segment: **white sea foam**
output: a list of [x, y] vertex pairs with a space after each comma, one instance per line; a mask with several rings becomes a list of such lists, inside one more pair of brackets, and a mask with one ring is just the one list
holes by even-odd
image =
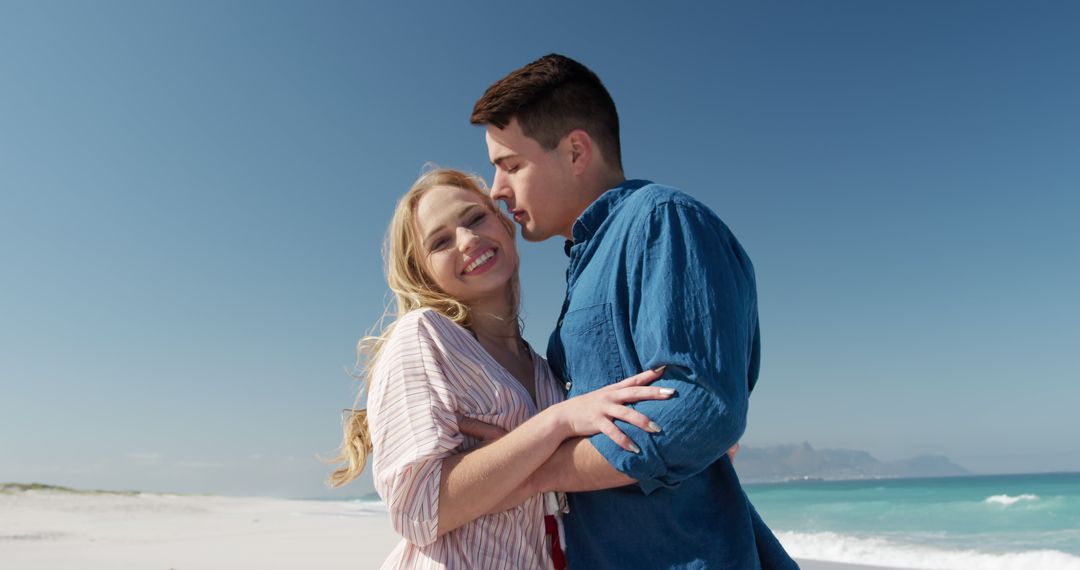
[[366, 515], [371, 515], [386, 514], [388, 509], [385, 503], [381, 501], [359, 500], [345, 502], [344, 504], [347, 510], [352, 513]]
[[1031, 494], [1022, 494], [1018, 496], [1012, 496], [1004, 494], [987, 497], [984, 501], [985, 503], [994, 504], [999, 504], [1009, 506], [1021, 501], [1033, 501], [1039, 498], [1037, 495]]
[[777, 532], [778, 537], [790, 555], [797, 558], [845, 563], [873, 565], [885, 567], [931, 570], [1080, 570], [1080, 557], [1054, 550], [1043, 550], [1003, 553], [990, 553], [971, 550], [950, 550], [926, 546], [906, 545], [879, 538], [863, 538], [828, 532], [815, 533]]

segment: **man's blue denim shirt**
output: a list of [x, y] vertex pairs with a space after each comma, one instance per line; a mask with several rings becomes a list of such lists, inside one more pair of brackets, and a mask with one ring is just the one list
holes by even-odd
[[639, 455], [624, 450], [602, 433], [589, 440], [616, 469], [637, 480], [638, 484], [610, 490], [571, 494], [566, 522], [568, 567], [581, 569], [750, 568], [797, 568], [748, 501], [726, 452], [744, 433], [749, 394], [758, 376], [760, 352], [755, 277], [749, 258], [724, 223], [710, 209], [681, 191], [643, 181], [628, 181], [600, 196], [574, 224], [564, 309], [549, 343], [548, 358], [553, 369], [567, 384], [570, 397], [586, 393], [653, 367], [668, 365], [663, 378], [652, 384], [677, 390], [671, 400], [641, 402], [632, 406], [660, 425], [663, 431], [653, 435], [619, 420], [615, 424], [641, 448]]

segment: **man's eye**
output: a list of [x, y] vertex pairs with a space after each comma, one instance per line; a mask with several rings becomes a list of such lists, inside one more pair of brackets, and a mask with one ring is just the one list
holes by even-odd
[[519, 170], [520, 166], [516, 165], [512, 166], [507, 167], [506, 171], [508, 174], [512, 174]]

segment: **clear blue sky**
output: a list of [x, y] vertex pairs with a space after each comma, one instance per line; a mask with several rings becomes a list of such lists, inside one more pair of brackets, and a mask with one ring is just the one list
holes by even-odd
[[[1080, 299], [1080, 73], [1080, 11], [1073, 2], [883, 1], [659, 3], [546, 3], [542, 10], [495, 2], [98, 2], [5, 0], [0, 12], [0, 481], [40, 481], [84, 487], [310, 496], [324, 495], [316, 453], [330, 454], [338, 444], [340, 409], [352, 404], [354, 344], [381, 313], [385, 296], [379, 246], [394, 203], [428, 161], [491, 175], [481, 131], [466, 121], [473, 102], [492, 81], [549, 51], [575, 56], [598, 72], [620, 107], [626, 174], [679, 186], [714, 208], [736, 232], [757, 266], [764, 340], [764, 373], [752, 400], [748, 445], [809, 441], [818, 447], [865, 449], [884, 459], [939, 452], [978, 472], [1080, 470]], [[544, 347], [562, 299], [564, 262], [561, 242], [522, 246], [527, 338]], [[344, 494], [370, 491], [367, 479]]]

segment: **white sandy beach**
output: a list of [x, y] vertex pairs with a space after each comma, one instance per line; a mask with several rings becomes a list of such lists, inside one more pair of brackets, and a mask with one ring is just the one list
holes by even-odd
[[[308, 568], [352, 570], [377, 568], [398, 540], [383, 510], [362, 503], [338, 501], [313, 501], [185, 495], [84, 493], [43, 490], [0, 493], [0, 568], [26, 570], [65, 569], [149, 569], [176, 570], [257, 568], [261, 570]], [[812, 561], [801, 561], [805, 570], [866, 570], [871, 567]]]

